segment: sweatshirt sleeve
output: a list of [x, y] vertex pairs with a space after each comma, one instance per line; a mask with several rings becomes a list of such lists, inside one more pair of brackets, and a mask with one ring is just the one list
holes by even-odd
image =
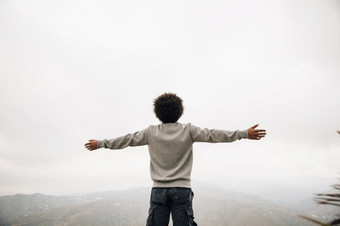
[[97, 144], [98, 148], [120, 149], [127, 148], [125, 147], [132, 146], [138, 146], [147, 145], [148, 143], [148, 134], [149, 128], [133, 133], [127, 134], [127, 135], [111, 139], [98, 140]]
[[246, 130], [241, 130], [229, 131], [225, 130], [209, 129], [202, 129], [199, 127], [190, 124], [189, 127], [191, 137], [194, 143], [195, 142], [208, 142], [212, 143], [225, 142], [232, 142], [237, 140], [242, 139], [248, 138], [248, 131]]

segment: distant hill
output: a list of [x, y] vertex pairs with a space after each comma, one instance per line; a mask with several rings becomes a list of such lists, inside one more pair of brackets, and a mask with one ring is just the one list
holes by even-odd
[[[41, 194], [5, 196], [0, 197], [0, 225], [34, 225], [38, 226], [63, 225], [70, 225], [74, 226], [79, 225], [85, 226], [96, 225], [139, 226], [145, 224], [149, 202], [150, 188], [141, 187], [143, 188], [134, 188], [122, 191], [111, 191], [80, 196], [64, 197], [49, 196]], [[195, 221], [202, 226], [241, 226], [245, 225], [258, 226], [297, 226], [310, 225], [309, 223], [297, 217], [299, 211], [264, 200], [258, 197], [229, 191], [212, 185], [204, 184], [198, 184], [195, 188], [194, 208], [195, 214]], [[332, 212], [329, 216], [335, 216]]]

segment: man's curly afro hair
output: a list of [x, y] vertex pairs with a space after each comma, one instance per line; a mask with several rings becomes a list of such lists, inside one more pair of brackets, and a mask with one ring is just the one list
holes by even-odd
[[184, 109], [183, 105], [182, 104], [183, 100], [175, 94], [173, 93], [165, 93], [157, 97], [154, 101], [154, 112], [159, 120], [164, 123], [172, 123], [177, 122], [180, 117], [182, 116]]

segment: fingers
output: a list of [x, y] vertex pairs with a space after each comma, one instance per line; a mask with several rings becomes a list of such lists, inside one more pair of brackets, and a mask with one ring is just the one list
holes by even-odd
[[255, 139], [260, 139], [266, 136], [266, 130], [255, 130], [254, 133]]
[[251, 129], [254, 129], [260, 125], [258, 124], [257, 124], [253, 126], [252, 125]]
[[91, 144], [89, 143], [87, 143], [83, 146], [85, 146], [85, 148], [91, 151], [92, 151]]
[[266, 130], [262, 129], [256, 129], [258, 130], [254, 130], [254, 132], [260, 132], [258, 133], [262, 132], [266, 132]]
[[89, 140], [89, 142], [88, 142], [84, 145], [86, 149], [90, 150], [91, 151], [96, 149], [95, 145], [95, 141], [94, 143], [95, 140]]
[[252, 138], [249, 139], [258, 140], [259, 140], [263, 138], [265, 136], [256, 136]]
[[257, 124], [253, 126], [248, 129], [248, 133], [249, 139], [259, 140], [266, 136], [266, 130], [264, 129], [254, 129], [256, 128], [260, 125], [258, 124]]
[[266, 134], [260, 134], [256, 136], [256, 139], [259, 140], [264, 137], [265, 137]]

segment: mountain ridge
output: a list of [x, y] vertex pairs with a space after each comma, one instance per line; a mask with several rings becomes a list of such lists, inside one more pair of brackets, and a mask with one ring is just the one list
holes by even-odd
[[[30, 195], [19, 194], [11, 196], [6, 196], [0, 197], [0, 225], [36, 225], [40, 226], [47, 225], [126, 225], [132, 226], [137, 225], [145, 225], [149, 205], [150, 187], [136, 187], [125, 190], [113, 190], [109, 191], [92, 193], [80, 196], [53, 196], [37, 193]], [[301, 214], [301, 211], [266, 200], [254, 195], [249, 195], [227, 190], [219, 186], [203, 183], [194, 184], [194, 191], [195, 195], [193, 203], [195, 214], [195, 220], [199, 225], [208, 226], [228, 225], [235, 226], [243, 225], [262, 226], [270, 225], [283, 226], [287, 225], [292, 226], [300, 226], [309, 225], [304, 220], [297, 217], [297, 214]]]

